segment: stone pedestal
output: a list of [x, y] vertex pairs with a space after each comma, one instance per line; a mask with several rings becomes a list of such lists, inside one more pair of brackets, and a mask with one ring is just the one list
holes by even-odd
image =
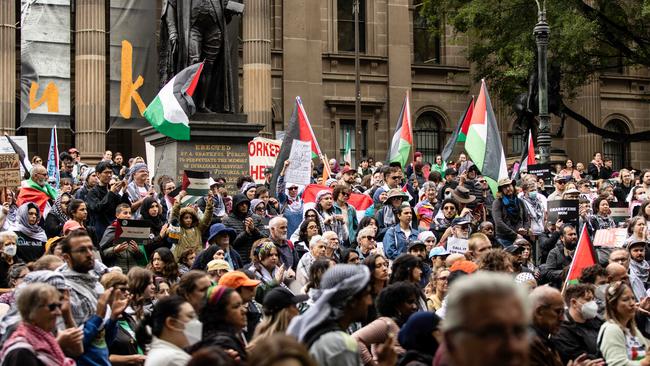
[[209, 171], [212, 177], [226, 177], [228, 191], [233, 195], [236, 191], [236, 180], [243, 175], [249, 175], [248, 142], [258, 135], [265, 126], [261, 124], [254, 124], [246, 123], [247, 116], [243, 114], [199, 114], [194, 115], [190, 123], [191, 136], [189, 141], [178, 141], [162, 135], [151, 126], [138, 130], [145, 140], [153, 145], [155, 149], [155, 176], [168, 175], [180, 181], [184, 170]]

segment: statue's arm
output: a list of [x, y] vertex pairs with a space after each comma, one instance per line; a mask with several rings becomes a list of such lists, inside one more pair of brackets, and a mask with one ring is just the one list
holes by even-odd
[[178, 34], [176, 24], [177, 15], [176, 14], [177, 10], [170, 0], [167, 4], [167, 8], [165, 12], [165, 21], [168, 29], [170, 41], [174, 41], [178, 38]]

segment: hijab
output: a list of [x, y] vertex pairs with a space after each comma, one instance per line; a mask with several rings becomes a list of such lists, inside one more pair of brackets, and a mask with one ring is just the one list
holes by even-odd
[[[162, 217], [162, 205], [153, 197], [148, 196], [144, 199], [140, 210], [141, 214], [143, 220], [148, 223], [154, 232], [156, 233], [160, 232], [164, 223]], [[152, 216], [149, 214], [149, 210], [154, 203], [158, 204], [159, 211], [157, 216]]]
[[61, 201], [63, 197], [67, 196], [69, 200], [70, 198], [71, 200], [71, 195], [67, 193], [63, 193], [59, 196], [58, 196], [49, 214], [54, 214], [60, 222], [65, 222], [69, 220], [70, 219], [67, 214], [63, 209], [61, 205]]
[[[17, 211], [16, 217], [16, 221], [10, 230], [19, 232], [33, 239], [43, 242], [47, 242], [47, 237], [43, 228], [38, 225], [38, 223], [41, 219], [41, 214], [38, 206], [32, 202], [28, 202], [20, 206]], [[33, 208], [37, 210], [37, 224], [31, 225], [29, 224], [28, 211]]]

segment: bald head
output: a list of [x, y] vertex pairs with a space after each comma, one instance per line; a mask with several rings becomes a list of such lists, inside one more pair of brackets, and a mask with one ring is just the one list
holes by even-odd
[[612, 263], [617, 263], [623, 266], [626, 270], [629, 269], [629, 264], [630, 258], [629, 253], [626, 249], [620, 248], [618, 248], [613, 250], [610, 254], [608, 258], [608, 262], [611, 264]]
[[628, 281], [628, 276], [627, 269], [622, 265], [618, 263], [612, 262], [606, 268], [608, 275], [608, 282], [611, 283], [618, 281]]
[[47, 182], [48, 175], [47, 170], [44, 166], [39, 164], [34, 164], [36, 165], [33, 165], [30, 173], [31, 177], [31, 179], [39, 185], [44, 186]]
[[551, 334], [555, 334], [559, 331], [560, 325], [564, 316], [564, 305], [563, 298], [559, 290], [558, 290], [547, 285], [535, 288], [530, 294], [529, 297], [533, 318], [533, 325]]
[[545, 306], [554, 300], [560, 299], [558, 301], [562, 302], [561, 292], [555, 288], [545, 285], [547, 286], [540, 286], [534, 289], [529, 295], [529, 299], [532, 311], [536, 311], [540, 306]]

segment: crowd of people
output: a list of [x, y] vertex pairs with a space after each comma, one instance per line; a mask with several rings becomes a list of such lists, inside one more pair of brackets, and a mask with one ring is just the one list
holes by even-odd
[[[611, 162], [598, 152], [587, 166], [569, 160], [554, 169], [552, 186], [525, 171], [497, 182], [497, 194], [493, 194], [489, 181], [464, 153], [455, 161], [424, 162], [419, 152], [407, 166], [362, 158], [357, 168], [332, 160], [323, 177], [323, 166], [315, 166], [312, 183], [320, 186], [312, 200], [303, 195], [306, 187], [284, 180], [289, 160], [276, 178], [269, 167], [260, 185], [247, 175], [232, 183], [219, 176], [210, 178], [206, 196], [190, 198], [173, 176], [152, 176], [142, 157], [125, 160], [122, 154], [108, 151], [94, 167], [83, 163], [79, 151], [73, 148], [61, 154], [60, 182], [52, 182], [40, 156], [32, 157], [33, 167], [16, 191], [7, 190], [0, 213], [0, 344], [1, 366], [84, 365], [409, 365], [552, 365], [650, 365], [647, 342], [650, 337], [650, 251], [648, 247], [650, 171], [613, 170]], [[592, 240], [599, 230], [618, 227], [611, 215], [610, 203], [626, 203], [629, 213], [625, 244], [592, 248], [597, 262], [583, 270], [578, 281], [566, 281], [583, 227]], [[548, 203], [554, 200], [578, 200], [579, 218], [575, 224], [549, 220]], [[123, 239], [123, 226], [134, 220], [151, 233], [146, 240]], [[366, 208], [350, 203], [353, 195], [365, 195], [374, 203]]]

